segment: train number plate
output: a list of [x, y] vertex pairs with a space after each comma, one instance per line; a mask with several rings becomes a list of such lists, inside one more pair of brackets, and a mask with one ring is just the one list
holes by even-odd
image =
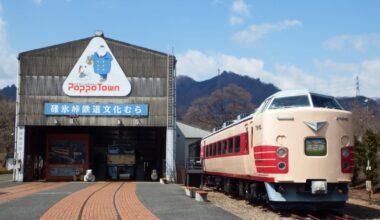
[[312, 181], [311, 184], [311, 190], [312, 194], [327, 194], [327, 182], [325, 181]]

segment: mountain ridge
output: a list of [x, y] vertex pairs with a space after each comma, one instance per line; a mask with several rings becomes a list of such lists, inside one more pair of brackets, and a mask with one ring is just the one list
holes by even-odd
[[16, 86], [13, 84], [14, 85], [7, 86], [1, 89], [0, 90], [0, 97], [7, 99], [11, 101], [15, 101], [16, 100], [16, 96], [17, 90]]
[[224, 71], [219, 75], [211, 78], [207, 80], [201, 81], [196, 81], [190, 77], [183, 75], [179, 75], [176, 80], [177, 86], [176, 84], [177, 90], [176, 96], [177, 104], [177, 114], [180, 120], [183, 114], [185, 114], [187, 109], [195, 99], [205, 96], [209, 95], [216, 90], [221, 89], [225, 87], [230, 84], [234, 84], [244, 89], [250, 93], [252, 97], [252, 103], [257, 107], [265, 98], [281, 90], [272, 84], [268, 83], [264, 83], [259, 79], [252, 78], [248, 76], [244, 76], [230, 71]]

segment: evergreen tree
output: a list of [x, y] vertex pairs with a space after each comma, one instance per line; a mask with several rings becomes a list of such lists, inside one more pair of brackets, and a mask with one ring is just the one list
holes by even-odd
[[[361, 140], [356, 142], [355, 152], [356, 154], [356, 166], [355, 171], [357, 172], [361, 170], [364, 171], [364, 172], [366, 176], [366, 180], [370, 180], [374, 183], [376, 183], [377, 171], [377, 154], [379, 146], [379, 140], [377, 136], [370, 130], [366, 130], [366, 131], [362, 137]], [[366, 169], [369, 164], [371, 168], [371, 170]]]

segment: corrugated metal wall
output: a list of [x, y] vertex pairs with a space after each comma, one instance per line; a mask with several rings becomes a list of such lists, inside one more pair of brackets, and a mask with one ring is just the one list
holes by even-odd
[[[124, 126], [167, 126], [169, 121], [171, 124], [172, 111], [169, 111], [169, 117], [167, 117], [168, 111], [172, 109], [172, 99], [167, 99], [174, 82], [172, 79], [175, 63], [175, 58], [166, 54], [135, 46], [106, 38], [105, 39], [113, 54], [131, 83], [131, 94], [125, 97], [72, 97], [68, 96], [63, 92], [62, 87], [63, 83], [77, 61], [92, 38], [86, 38], [86, 39], [70, 42], [63, 44], [26, 52], [19, 54], [20, 65], [19, 104], [19, 116], [18, 125], [56, 125], [57, 120], [60, 125], [97, 126], [117, 126], [119, 118]], [[135, 104], [140, 104], [145, 103], [149, 104], [149, 117], [137, 119], [125, 117], [95, 116], [81, 116], [73, 119], [65, 116], [45, 116], [43, 112], [44, 102], [96, 103]]]

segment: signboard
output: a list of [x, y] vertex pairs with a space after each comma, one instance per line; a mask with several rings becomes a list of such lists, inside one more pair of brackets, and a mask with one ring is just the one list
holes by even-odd
[[23, 167], [24, 159], [25, 139], [25, 126], [17, 126], [16, 137], [16, 157], [14, 158], [16, 161], [14, 173], [15, 174], [14, 179], [15, 181], [19, 181], [19, 182], [23, 181], [23, 171], [24, 173]]
[[372, 182], [370, 180], [366, 180], [366, 191], [372, 191]]
[[44, 115], [66, 115], [70, 116], [74, 115], [93, 116], [128, 116], [135, 117], [148, 116], [148, 104], [91, 104], [69, 103], [45, 103], [44, 108]]
[[118, 63], [115, 57], [112, 53], [105, 40], [101, 37], [94, 37], [90, 42], [76, 63], [63, 84], [63, 89], [64, 93], [70, 96], [127, 96], [131, 90], [131, 85], [125, 74]]
[[16, 134], [17, 140], [17, 152], [21, 154], [19, 155], [23, 155], [24, 148], [25, 132], [25, 127], [23, 126], [18, 126], [17, 129], [17, 136]]

